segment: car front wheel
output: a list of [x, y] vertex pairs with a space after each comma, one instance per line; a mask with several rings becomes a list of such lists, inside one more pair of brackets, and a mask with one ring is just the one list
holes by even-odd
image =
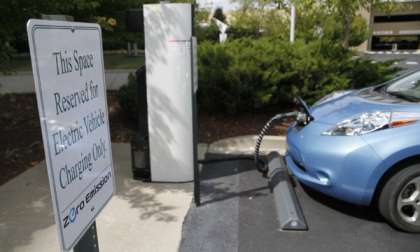
[[388, 180], [383, 189], [379, 197], [379, 210], [380, 212], [390, 224], [399, 229], [407, 232], [420, 233], [420, 164], [411, 165], [400, 171]]

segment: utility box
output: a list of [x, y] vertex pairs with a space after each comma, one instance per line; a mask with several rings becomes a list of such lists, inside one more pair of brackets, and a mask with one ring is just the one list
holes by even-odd
[[194, 71], [193, 64], [194, 60], [193, 43], [193, 10], [191, 4], [181, 4], [161, 3], [159, 4], [147, 4], [143, 6], [144, 22], [146, 71], [148, 124], [151, 181], [164, 182], [181, 182], [192, 181], [196, 162], [196, 136]]

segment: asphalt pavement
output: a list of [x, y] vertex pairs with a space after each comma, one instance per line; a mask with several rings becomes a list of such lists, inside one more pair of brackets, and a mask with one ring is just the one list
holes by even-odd
[[[420, 235], [403, 233], [394, 229], [387, 224], [377, 212], [369, 208], [359, 207], [335, 200], [303, 187], [296, 183], [296, 191], [309, 227], [309, 231], [293, 232], [286, 232], [280, 231], [272, 195], [266, 181], [255, 169], [252, 160], [233, 161], [207, 164], [202, 167], [202, 207], [191, 206], [183, 225], [182, 239], [179, 251], [292, 251], [296, 252], [305, 251], [396, 251], [420, 251]], [[226, 157], [226, 155], [206, 155], [209, 159]]]
[[399, 61], [394, 65], [396, 66], [403, 69], [403, 71], [412, 71], [418, 69], [420, 70], [420, 54], [411, 53], [399, 52], [376, 52], [372, 53], [367, 53], [362, 56], [378, 62], [390, 60], [395, 60]]

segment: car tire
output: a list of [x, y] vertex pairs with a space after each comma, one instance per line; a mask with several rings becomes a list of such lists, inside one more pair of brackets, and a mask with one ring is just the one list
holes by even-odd
[[420, 164], [413, 165], [410, 165], [395, 174], [387, 182], [383, 188], [379, 197], [378, 207], [379, 211], [388, 222], [393, 226], [403, 231], [413, 233], [420, 233]]

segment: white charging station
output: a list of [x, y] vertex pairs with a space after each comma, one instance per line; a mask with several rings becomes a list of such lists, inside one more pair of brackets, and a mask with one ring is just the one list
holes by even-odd
[[146, 71], [149, 142], [151, 180], [158, 182], [184, 182], [193, 180], [194, 168], [196, 160], [195, 139], [194, 135], [195, 129], [194, 109], [195, 97], [194, 58], [193, 26], [192, 4], [181, 4], [161, 3], [159, 4], [147, 4], [143, 6], [144, 20]]

